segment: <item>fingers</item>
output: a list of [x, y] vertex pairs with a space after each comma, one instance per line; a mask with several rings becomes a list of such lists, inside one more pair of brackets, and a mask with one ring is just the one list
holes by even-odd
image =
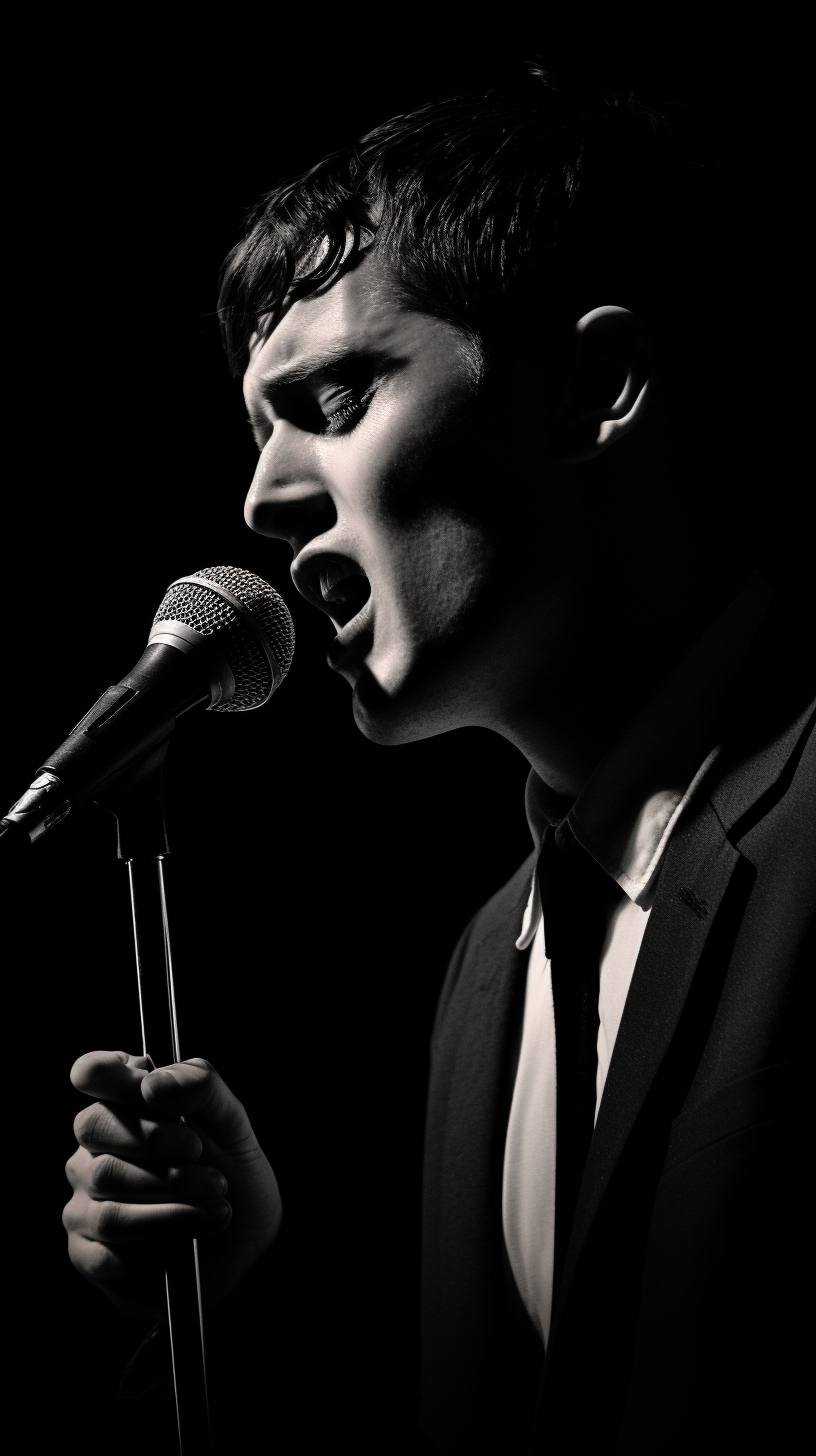
[[[83, 1276], [94, 1284], [103, 1286], [133, 1279], [136, 1273], [153, 1269], [159, 1274], [167, 1260], [162, 1250], [154, 1245], [125, 1244], [113, 1245], [87, 1239], [79, 1232], [68, 1229], [68, 1253], [72, 1264]], [[158, 1305], [161, 1301], [160, 1286], [152, 1291], [153, 1298]]]
[[206, 1235], [208, 1231], [226, 1227], [231, 1217], [230, 1205], [223, 1199], [217, 1198], [193, 1205], [184, 1203], [130, 1204], [110, 1200], [100, 1201], [89, 1198], [83, 1190], [76, 1192], [64, 1210], [63, 1222], [69, 1236], [74, 1235], [87, 1242], [115, 1245], [122, 1243], [143, 1243], [147, 1241]]
[[227, 1191], [227, 1180], [221, 1172], [214, 1168], [193, 1163], [178, 1167], [146, 1167], [125, 1161], [107, 1153], [95, 1155], [80, 1146], [66, 1165], [66, 1175], [73, 1190], [85, 1192], [90, 1199], [98, 1201], [111, 1200], [124, 1203], [156, 1204], [161, 1203], [192, 1203], [224, 1197]]
[[83, 1055], [74, 1063], [70, 1074], [73, 1085], [80, 1091], [93, 1098], [136, 1107], [141, 1105], [141, 1083], [152, 1065], [148, 1058], [120, 1052], [97, 1051]]
[[208, 1207], [191, 1208], [184, 1205], [135, 1206], [113, 1203], [92, 1203], [83, 1192], [74, 1195], [63, 1214], [63, 1222], [68, 1235], [68, 1250], [72, 1265], [88, 1280], [105, 1291], [121, 1307], [133, 1314], [159, 1314], [164, 1306], [164, 1274], [175, 1241], [181, 1238], [203, 1239], [228, 1227], [231, 1220], [231, 1209], [220, 1200]]
[[197, 1126], [222, 1146], [234, 1148], [253, 1135], [244, 1108], [209, 1062], [199, 1057], [187, 1061], [147, 1073], [140, 1082], [141, 1096], [151, 1109], [163, 1117], [192, 1116]]
[[120, 1106], [111, 1106], [97, 1102], [82, 1110], [74, 1120], [74, 1133], [80, 1146], [89, 1152], [145, 1162], [156, 1162], [174, 1166], [199, 1160], [202, 1149], [201, 1139], [192, 1128], [181, 1123], [152, 1121]]
[[208, 1062], [198, 1058], [156, 1071], [148, 1059], [121, 1052], [95, 1052], [80, 1058], [72, 1070], [72, 1084], [95, 1101], [81, 1111], [73, 1124], [79, 1146], [65, 1168], [73, 1193], [63, 1215], [71, 1260], [79, 1272], [102, 1289], [118, 1307], [130, 1313], [153, 1313], [163, 1306], [163, 1275], [174, 1241], [194, 1237], [207, 1242], [208, 1298], [214, 1301], [230, 1291], [277, 1234], [282, 1206], [275, 1177], [252, 1131], [243, 1107]]
[[[162, 1306], [161, 1282], [156, 1276], [166, 1266], [172, 1241], [185, 1237], [200, 1239], [228, 1228], [233, 1212], [224, 1196], [227, 1186], [225, 1177], [217, 1169], [192, 1163], [180, 1166], [143, 1166], [125, 1161], [107, 1152], [97, 1155], [80, 1146], [66, 1165], [66, 1172], [74, 1193], [63, 1213], [71, 1261], [87, 1280], [106, 1289], [112, 1299], [132, 1313], [149, 1311]], [[186, 1131], [172, 1126], [171, 1131]]]
[[[175, 1120], [191, 1116], [199, 1128], [222, 1147], [238, 1152], [253, 1136], [245, 1110], [212, 1066], [201, 1057], [153, 1071], [149, 1059], [119, 1051], [86, 1053], [72, 1066], [71, 1079], [77, 1089], [96, 1100], [94, 1107], [84, 1110], [77, 1122], [77, 1140], [92, 1151], [109, 1151], [138, 1156], [139, 1131], [134, 1120], [116, 1109], [144, 1110], [146, 1104], [157, 1119]], [[175, 1161], [173, 1154], [165, 1145], [154, 1121], [143, 1127], [160, 1151], [150, 1151], [149, 1157]], [[179, 1155], [180, 1159], [199, 1156], [200, 1152]], [[99, 1104], [107, 1104], [107, 1115]]]

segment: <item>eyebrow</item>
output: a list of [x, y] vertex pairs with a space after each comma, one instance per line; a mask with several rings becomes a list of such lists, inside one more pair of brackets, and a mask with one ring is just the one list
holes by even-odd
[[[380, 351], [360, 345], [340, 344], [333, 349], [325, 349], [317, 354], [306, 356], [292, 364], [271, 369], [254, 382], [253, 394], [268, 400], [274, 395], [291, 387], [329, 376], [340, 367], [353, 367], [358, 364], [383, 358]], [[269, 423], [262, 411], [254, 401], [248, 408], [248, 420], [259, 448]]]
[[352, 365], [362, 360], [371, 358], [371, 352], [359, 346], [340, 345], [332, 350], [325, 350], [318, 354], [304, 358], [292, 364], [270, 370], [256, 381], [260, 392], [267, 396], [288, 386], [302, 383], [329, 373], [340, 365]]

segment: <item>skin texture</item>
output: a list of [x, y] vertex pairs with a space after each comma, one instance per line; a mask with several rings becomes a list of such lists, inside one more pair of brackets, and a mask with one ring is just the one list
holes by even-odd
[[[473, 341], [452, 324], [399, 305], [386, 263], [373, 252], [321, 294], [296, 302], [269, 335], [255, 339], [244, 394], [261, 455], [244, 513], [254, 531], [290, 542], [295, 583], [305, 596], [332, 617], [337, 633], [328, 661], [351, 684], [354, 718], [370, 740], [393, 745], [472, 725], [490, 727], [516, 744], [551, 788], [573, 797], [647, 694], [735, 590], [746, 570], [724, 544], [683, 528], [697, 507], [678, 469], [647, 342], [631, 313], [609, 304], [594, 309], [557, 337], [529, 336], [486, 363]], [[73, 1193], [64, 1215], [74, 1265], [125, 1310], [160, 1311], [164, 1240], [183, 1233], [201, 1236], [206, 1298], [214, 1303], [236, 1285], [278, 1232], [282, 1209], [275, 1179], [239, 1101], [201, 1059], [149, 1074], [143, 1058], [99, 1051], [79, 1058], [72, 1082], [95, 1101], [76, 1119], [79, 1147], [66, 1168]], [[692, 380], [682, 408], [695, 409]]]
[[207, 1303], [214, 1303], [230, 1292], [273, 1240], [281, 1224], [282, 1208], [276, 1178], [254, 1135], [245, 1110], [209, 1063], [198, 1057], [160, 1071], [149, 1071], [147, 1059], [122, 1052], [93, 1052], [80, 1058], [71, 1070], [72, 1085], [96, 1100], [76, 1117], [74, 1128], [79, 1146], [65, 1168], [74, 1193], [63, 1214], [71, 1261], [125, 1313], [160, 1316], [164, 1308], [163, 1271], [167, 1240], [184, 1236], [199, 1238], [202, 1281]]
[[[256, 340], [243, 386], [261, 455], [244, 513], [253, 530], [289, 541], [298, 589], [329, 613], [339, 633], [328, 660], [351, 684], [357, 725], [375, 742], [400, 743], [466, 726], [487, 726], [515, 742], [552, 788], [573, 796], [651, 686], [732, 591], [727, 553], [699, 535], [692, 541], [675, 525], [690, 513], [644, 337], [630, 312], [610, 305], [594, 309], [561, 336], [518, 341], [483, 368], [471, 342], [455, 325], [396, 305], [386, 265], [374, 254], [320, 295], [297, 302], [268, 337]], [[372, 593], [361, 615], [349, 622], [320, 598], [317, 576], [332, 561], [358, 567], [369, 579]], [[659, 563], [660, 613], [641, 611]], [[346, 404], [353, 414], [337, 429], [334, 412]], [[369, 362], [358, 371], [342, 358], [352, 353]], [[307, 367], [333, 358], [340, 361], [324, 373]], [[625, 652], [636, 631], [639, 652]], [[293, 369], [308, 376], [285, 383]]]

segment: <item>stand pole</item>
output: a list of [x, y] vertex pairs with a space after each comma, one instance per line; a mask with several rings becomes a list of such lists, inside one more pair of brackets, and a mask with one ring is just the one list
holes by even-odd
[[[97, 801], [117, 816], [119, 835], [118, 855], [128, 863], [143, 1046], [143, 1052], [158, 1068], [181, 1060], [168, 916], [164, 861], [169, 852], [160, 786], [164, 750], [143, 769], [140, 777], [115, 794], [108, 793]], [[212, 1448], [206, 1371], [201, 1287], [197, 1240], [178, 1240], [168, 1259], [166, 1274], [167, 1312], [171, 1346], [180, 1456], [211, 1456]]]

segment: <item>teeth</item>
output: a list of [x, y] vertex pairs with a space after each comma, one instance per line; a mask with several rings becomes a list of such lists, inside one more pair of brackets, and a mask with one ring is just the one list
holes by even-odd
[[330, 562], [320, 568], [320, 590], [324, 600], [330, 600], [332, 591], [347, 574], [344, 566], [337, 562]]
[[328, 602], [344, 597], [345, 593], [337, 593], [337, 588], [347, 577], [364, 575], [355, 564], [331, 561], [320, 567], [320, 590], [324, 601]]

